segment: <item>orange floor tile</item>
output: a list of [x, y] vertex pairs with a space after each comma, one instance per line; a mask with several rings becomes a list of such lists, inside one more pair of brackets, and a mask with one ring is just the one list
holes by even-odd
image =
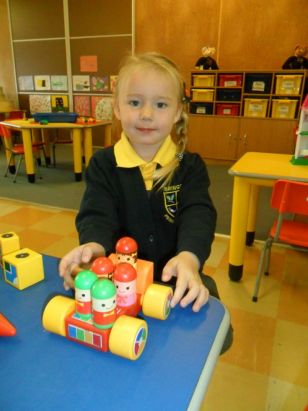
[[[229, 237], [216, 235], [211, 255], [205, 265], [205, 271], [214, 277], [219, 289], [221, 298], [228, 308], [230, 312], [234, 329], [234, 343], [230, 350], [220, 357], [202, 406], [202, 411], [288, 411], [303, 411], [308, 404], [308, 254], [287, 248], [274, 246], [271, 260], [270, 275], [262, 279], [258, 303], [252, 303], [251, 298], [262, 243], [257, 243], [252, 247], [245, 249], [245, 268], [242, 280], [238, 283], [231, 282], [228, 277], [228, 263]], [[74, 222], [76, 211], [43, 206], [0, 198], [0, 233], [15, 231], [20, 237], [22, 247], [27, 247], [41, 253], [61, 257], [78, 243]]]

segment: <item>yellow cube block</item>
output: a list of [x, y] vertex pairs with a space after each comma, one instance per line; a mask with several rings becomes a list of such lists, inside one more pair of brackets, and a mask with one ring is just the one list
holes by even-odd
[[20, 249], [20, 242], [19, 238], [17, 234], [13, 232], [8, 232], [0, 234], [0, 259], [5, 255], [11, 253]]
[[44, 279], [44, 273], [43, 260], [42, 255], [38, 253], [27, 248], [22, 249], [8, 254], [3, 257], [3, 267], [4, 277], [5, 281], [20, 290], [22, 290]]

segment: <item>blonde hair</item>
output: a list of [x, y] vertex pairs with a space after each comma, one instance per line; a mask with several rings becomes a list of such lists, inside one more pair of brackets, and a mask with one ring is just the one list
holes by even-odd
[[182, 107], [180, 118], [175, 124], [175, 134], [174, 138], [177, 148], [177, 153], [174, 159], [166, 165], [154, 171], [154, 187], [162, 188], [170, 183], [176, 169], [179, 165], [186, 147], [187, 141], [187, 133], [188, 117], [185, 111], [185, 98], [184, 81], [176, 65], [168, 58], [160, 54], [154, 52], [150, 52], [139, 55], [129, 55], [124, 61], [120, 69], [114, 95], [115, 103], [119, 98], [119, 91], [123, 82], [131, 72], [139, 68], [143, 69], [147, 68], [156, 70], [165, 75], [175, 84], [177, 91], [177, 97], [179, 106]]

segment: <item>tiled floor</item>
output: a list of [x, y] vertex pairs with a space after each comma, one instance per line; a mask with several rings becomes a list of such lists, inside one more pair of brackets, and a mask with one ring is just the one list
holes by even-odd
[[[206, 265], [206, 272], [214, 277], [218, 285], [222, 299], [230, 311], [234, 328], [234, 343], [231, 349], [220, 358], [202, 407], [203, 411], [285, 411], [303, 411], [308, 404], [308, 255], [288, 248], [274, 247], [272, 255], [270, 276], [262, 280], [259, 303], [251, 303], [251, 295], [254, 283], [254, 277], [260, 252], [260, 243], [246, 249], [245, 258], [245, 269], [242, 281], [238, 283], [229, 281], [227, 272], [228, 266], [228, 252], [229, 238], [217, 235], [214, 244], [211, 256]], [[0, 232], [15, 231], [21, 237], [21, 245], [42, 253], [60, 257], [78, 243], [74, 225], [75, 211], [66, 210], [14, 201], [4, 199], [0, 199]]]

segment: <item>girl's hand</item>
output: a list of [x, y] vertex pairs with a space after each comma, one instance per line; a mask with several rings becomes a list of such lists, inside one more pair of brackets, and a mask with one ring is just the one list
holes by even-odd
[[[181, 307], [185, 307], [194, 301], [192, 308], [193, 312], [198, 312], [201, 308], [201, 307], [207, 303], [209, 296], [209, 292], [202, 282], [199, 272], [199, 262], [197, 257], [193, 253], [184, 251], [179, 253], [179, 254], [168, 261], [163, 270], [162, 277], [162, 281], [168, 281], [173, 277], [177, 277], [175, 292], [171, 302], [171, 307], [176, 306], [179, 302]], [[188, 290], [187, 294], [184, 296], [186, 290]]]
[[59, 266], [59, 275], [64, 279], [63, 285], [66, 291], [70, 289], [70, 288], [74, 288], [74, 278], [78, 273], [80, 271], [84, 270], [89, 263], [95, 258], [105, 255], [105, 251], [103, 247], [99, 244], [94, 242], [90, 242], [77, 247], [72, 250], [61, 259]]

